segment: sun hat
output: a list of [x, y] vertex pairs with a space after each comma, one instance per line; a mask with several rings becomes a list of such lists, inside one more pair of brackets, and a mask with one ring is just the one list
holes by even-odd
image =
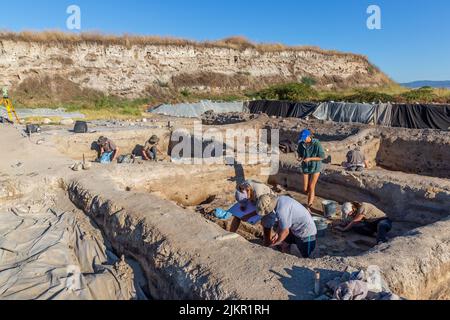
[[257, 205], [257, 213], [262, 216], [266, 216], [273, 212], [275, 209], [277, 205], [277, 200], [278, 200], [277, 196], [270, 194], [269, 194], [261, 196], [258, 200]]
[[150, 143], [154, 144], [159, 142], [161, 140], [157, 137], [159, 136], [153, 135], [149, 140]]

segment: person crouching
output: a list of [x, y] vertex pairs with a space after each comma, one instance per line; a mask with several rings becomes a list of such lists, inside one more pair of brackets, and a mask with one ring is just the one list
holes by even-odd
[[110, 163], [114, 161], [117, 157], [119, 153], [119, 149], [114, 142], [106, 137], [102, 136], [98, 139], [97, 144], [100, 149], [100, 163]]
[[158, 160], [158, 153], [161, 153], [158, 147], [160, 140], [156, 135], [154, 135], [146, 142], [142, 151], [142, 155], [143, 159], [149, 161], [149, 160], [156, 161]]
[[375, 206], [369, 203], [364, 203], [354, 202], [352, 203], [348, 202], [343, 205], [342, 210], [343, 214], [351, 218], [351, 222], [346, 225], [336, 227], [336, 230], [343, 232], [352, 231], [362, 235], [371, 237], [376, 234], [378, 244], [388, 242], [387, 235], [392, 230], [392, 221], [388, 218], [386, 214]]
[[[266, 184], [253, 180], [248, 180], [238, 185], [235, 195], [236, 201], [240, 204], [241, 210], [245, 211], [249, 203], [250, 203], [256, 206], [258, 198], [266, 194], [271, 194], [272, 190]], [[233, 217], [229, 231], [235, 233], [237, 232], [239, 228], [242, 221], [247, 222], [251, 218], [257, 214], [255, 211], [240, 219], [236, 217]], [[264, 238], [270, 240], [270, 229], [264, 229]], [[266, 241], [266, 246], [270, 246], [270, 242]]]
[[293, 198], [286, 196], [265, 195], [259, 198], [257, 205], [257, 213], [263, 217], [262, 223], [265, 228], [273, 228], [278, 220], [278, 225], [277, 230], [273, 236], [271, 236], [270, 247], [274, 248], [280, 246], [283, 253], [289, 253], [290, 244], [295, 244], [300, 252], [303, 258], [310, 258], [316, 247], [317, 228], [311, 215], [307, 209]]

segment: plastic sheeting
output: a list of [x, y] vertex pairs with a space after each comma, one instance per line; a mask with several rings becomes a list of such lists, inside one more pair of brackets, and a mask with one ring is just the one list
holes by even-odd
[[391, 125], [394, 127], [401, 127], [415, 129], [429, 129], [450, 130], [450, 106], [446, 105], [405, 105], [392, 105], [392, 120]]
[[374, 119], [375, 124], [383, 126], [391, 126], [392, 120], [392, 104], [388, 103], [383, 103], [385, 104], [380, 104], [376, 106], [375, 110]]
[[0, 300], [7, 300], [106, 300], [119, 300], [144, 299], [145, 297], [140, 288], [141, 284], [135, 286], [137, 275], [128, 273], [126, 277], [121, 270], [125, 267], [120, 261], [102, 241], [97, 230], [98, 234], [89, 228], [89, 222], [81, 223], [75, 219], [73, 212], [55, 212], [51, 210], [34, 213], [19, 213], [15, 211], [0, 209]]
[[282, 117], [303, 118], [307, 117], [314, 112], [317, 108], [318, 104], [314, 103], [306, 102], [294, 102], [282, 101], [260, 100], [255, 101], [251, 101], [249, 104], [249, 109], [252, 114], [264, 113], [270, 116]]
[[374, 124], [384, 126], [390, 126], [417, 129], [429, 129], [450, 130], [450, 105], [426, 105], [424, 104], [408, 105], [384, 103], [378, 104], [370, 104], [331, 102], [323, 103], [319, 105], [315, 103], [300, 103], [284, 101], [257, 100], [249, 103], [250, 112], [254, 114], [265, 113], [270, 116], [283, 117], [305, 118], [311, 115], [315, 118], [320, 120], [337, 122], [352, 123]]
[[376, 105], [368, 104], [344, 103], [322, 103], [313, 114], [313, 117], [320, 120], [339, 122], [354, 123], [361, 123], [366, 124], [373, 123]]
[[283, 101], [257, 100], [259, 101], [251, 101], [249, 105], [250, 112], [254, 114], [260, 113], [264, 113], [270, 116], [284, 117], [288, 117], [291, 111], [293, 103], [285, 101]]
[[[39, 108], [33, 109], [15, 109], [15, 110], [21, 120], [22, 119], [33, 117], [40, 117], [45, 118], [56, 117], [65, 119], [69, 119], [73, 118], [78, 119], [84, 119], [86, 115], [79, 113], [68, 113], [62, 108], [57, 109]], [[0, 115], [4, 117], [8, 117], [6, 109], [4, 107], [0, 107]]]
[[198, 103], [186, 104], [166, 105], [162, 105], [150, 111], [152, 113], [175, 117], [192, 118], [200, 118], [205, 112], [209, 111], [213, 111], [217, 113], [245, 112], [246, 110], [243, 102], [214, 102], [205, 100]]

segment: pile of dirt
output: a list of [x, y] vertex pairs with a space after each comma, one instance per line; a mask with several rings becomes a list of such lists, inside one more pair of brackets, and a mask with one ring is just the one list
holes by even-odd
[[254, 119], [258, 116], [254, 115], [245, 113], [224, 113], [218, 114], [211, 111], [205, 112], [202, 116], [202, 123], [205, 125], [226, 125], [246, 122]]

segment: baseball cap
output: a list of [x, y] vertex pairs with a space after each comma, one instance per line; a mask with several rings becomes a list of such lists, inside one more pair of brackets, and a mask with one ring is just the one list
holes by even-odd
[[299, 144], [301, 142], [305, 142], [307, 138], [311, 136], [311, 132], [308, 130], [304, 130], [300, 133], [299, 138], [299, 142], [298, 140]]

